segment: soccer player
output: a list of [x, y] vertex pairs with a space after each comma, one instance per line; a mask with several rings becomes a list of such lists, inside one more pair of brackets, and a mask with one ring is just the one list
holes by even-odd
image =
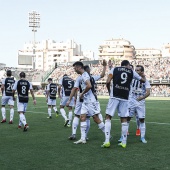
[[[140, 129], [141, 135], [141, 139], [142, 143], [147, 143], [147, 141], [145, 139], [146, 128], [145, 121], [145, 116], [146, 112], [145, 107], [145, 100], [150, 94], [150, 89], [151, 87], [149, 82], [147, 79], [145, 83], [143, 83], [137, 80], [133, 79], [132, 82], [131, 88], [132, 92], [129, 99], [129, 122], [135, 113], [136, 112], [139, 118]], [[144, 74], [144, 67], [141, 65], [137, 65], [135, 69], [136, 73], [137, 72], [142, 78]]]
[[[123, 138], [121, 143], [119, 145], [123, 147], [124, 148], [126, 147], [127, 139], [128, 126], [127, 123], [127, 117], [129, 116], [128, 109], [128, 102], [130, 87], [131, 82], [133, 78], [141, 81], [145, 82], [145, 78], [143, 78], [136, 73], [136, 72], [131, 69], [130, 68], [130, 64], [128, 60], [123, 60], [120, 67], [116, 67], [111, 69], [108, 76], [106, 83], [107, 88], [110, 95], [110, 98], [108, 102], [106, 110], [105, 131], [105, 141], [101, 147], [107, 148], [110, 147], [110, 138], [111, 122], [111, 118], [113, 117], [116, 110], [117, 108], [118, 110], [119, 115], [120, 113], [122, 129], [122, 134]], [[113, 81], [113, 84], [111, 90], [110, 89], [110, 82]]]
[[[93, 120], [97, 123], [99, 128], [104, 132], [105, 127], [103, 121], [102, 123], [98, 116], [98, 115], [100, 112], [99, 108], [97, 106], [97, 100], [94, 88], [94, 84], [91, 84], [89, 73], [85, 72], [84, 67], [82, 62], [76, 61], [73, 65], [75, 72], [81, 75], [78, 84], [80, 84], [82, 89], [82, 93], [79, 94], [80, 99], [83, 99], [83, 103], [82, 103], [80, 119], [81, 123], [80, 122], [81, 135], [81, 139], [73, 143], [78, 144], [85, 144], [86, 142], [86, 134], [87, 124], [86, 120], [87, 114], [88, 114], [93, 117]], [[71, 93], [68, 101], [67, 103], [68, 105], [70, 101], [71, 103], [72, 96], [74, 96], [75, 92], [75, 88], [74, 88]]]
[[68, 106], [69, 114], [68, 112], [68, 117], [67, 119], [66, 113], [64, 109], [64, 106], [65, 108], [67, 102], [69, 99], [70, 94], [72, 89], [74, 86], [74, 80], [67, 76], [67, 74], [65, 74], [59, 81], [58, 92], [58, 96], [61, 100], [60, 101], [60, 112], [63, 117], [65, 121], [64, 126], [66, 126], [70, 127], [71, 125], [72, 117], [73, 113], [72, 112], [72, 108], [74, 105], [74, 100], [72, 97], [72, 100]]
[[2, 94], [2, 98], [1, 103], [2, 107], [1, 109], [2, 115], [2, 119], [1, 123], [7, 122], [6, 121], [6, 112], [5, 105], [8, 104], [10, 108], [10, 119], [9, 124], [12, 124], [13, 123], [14, 111], [14, 103], [12, 95], [12, 89], [15, 82], [14, 78], [10, 76], [12, 76], [12, 74], [11, 70], [7, 70], [6, 75], [7, 73], [7, 78], [3, 79], [2, 82], [1, 88]]
[[56, 101], [57, 87], [56, 83], [53, 83], [52, 78], [48, 78], [49, 85], [48, 83], [47, 88], [47, 97], [46, 95], [47, 100], [48, 110], [48, 115], [50, 116], [46, 117], [50, 119], [52, 118], [52, 113], [50, 112], [52, 112], [51, 108], [52, 110], [52, 107], [55, 112], [57, 117], [58, 113], [56, 105]]
[[[96, 94], [96, 98], [97, 96], [97, 85], [96, 81], [97, 81], [104, 77], [105, 76], [106, 68], [107, 63], [106, 60], [103, 60], [103, 64], [101, 65], [103, 65], [103, 69], [101, 74], [99, 75], [91, 75], [90, 72], [90, 67], [88, 65], [84, 66], [84, 70], [89, 74], [91, 79], [90, 79], [92, 84], [94, 84], [94, 91]], [[87, 127], [86, 134], [87, 134], [90, 128], [90, 119], [88, 116], [86, 120], [87, 122]], [[100, 120], [103, 122], [103, 117], [101, 113], [98, 114]], [[97, 101], [96, 103], [98, 106], [100, 110], [100, 104], [98, 100]]]
[[25, 113], [27, 108], [27, 106], [29, 99], [29, 89], [32, 96], [34, 105], [36, 105], [36, 102], [35, 97], [33, 91], [32, 84], [28, 81], [24, 78], [26, 78], [26, 74], [23, 72], [22, 72], [18, 75], [20, 76], [20, 80], [15, 82], [15, 83], [13, 87], [13, 100], [15, 100], [14, 94], [15, 96], [15, 92], [17, 89], [17, 108], [19, 115], [19, 123], [18, 128], [21, 128], [23, 123], [24, 127], [24, 131], [28, 131], [27, 130], [29, 127], [26, 121]]

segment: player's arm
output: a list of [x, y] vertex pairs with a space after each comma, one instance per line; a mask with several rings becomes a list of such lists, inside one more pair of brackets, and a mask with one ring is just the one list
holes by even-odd
[[58, 98], [61, 98], [60, 91], [61, 93], [61, 87], [62, 87], [59, 83], [58, 90]]
[[80, 96], [80, 98], [82, 98], [84, 94], [88, 92], [92, 87], [90, 80], [87, 80], [85, 81], [86, 87], [82, 92]]
[[3, 96], [4, 87], [4, 84], [1, 85], [1, 91]]
[[14, 102], [15, 100], [15, 92], [17, 88], [17, 80], [14, 84], [13, 88], [12, 89], [12, 95]]
[[30, 91], [33, 101], [34, 105], [36, 105], [36, 101], [35, 96], [33, 90], [34, 89], [30, 89]]
[[106, 86], [108, 90], [110, 96], [110, 83], [113, 78], [113, 74], [109, 74], [107, 79], [106, 82]]
[[107, 63], [106, 60], [103, 60], [103, 65], [102, 63], [103, 67], [103, 68], [102, 72], [100, 76], [100, 78], [103, 78], [105, 76], [106, 68]]
[[142, 82], [143, 83], [147, 82], [146, 81], [146, 78], [144, 73], [140, 76], [137, 72], [133, 71], [133, 78]]
[[150, 95], [150, 88], [146, 88], [146, 92], [144, 96], [140, 96], [137, 100], [140, 101], [146, 98]]
[[70, 94], [69, 98], [66, 104], [66, 106], [70, 106], [69, 105], [73, 97], [74, 96], [75, 96], [77, 89], [77, 87], [73, 87]]

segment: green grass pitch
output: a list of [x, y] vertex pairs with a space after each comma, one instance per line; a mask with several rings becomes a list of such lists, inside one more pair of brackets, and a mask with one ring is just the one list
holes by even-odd
[[[15, 112], [13, 124], [8, 124], [9, 118], [9, 110], [7, 110], [7, 122], [0, 125], [0, 170], [106, 170], [104, 169], [113, 170], [133, 170], [159, 170], [170, 169], [170, 101], [167, 97], [163, 100], [160, 98], [151, 98], [146, 101], [146, 108], [147, 112], [146, 117], [146, 136], [147, 144], [142, 144], [140, 141], [140, 137], [135, 137], [136, 124], [134, 118], [130, 125], [127, 147], [125, 149], [118, 146], [117, 140], [120, 138], [120, 122], [118, 117], [116, 115], [112, 120], [112, 128], [111, 133], [113, 137], [110, 148], [100, 148], [104, 140], [104, 134], [100, 131], [91, 118], [91, 128], [88, 135], [89, 139], [88, 144], [73, 145], [73, 141], [69, 141], [68, 138], [71, 134], [71, 128], [63, 127], [64, 121], [61, 115], [57, 118], [56, 118], [54, 113], [52, 119], [47, 119], [47, 106], [44, 97], [37, 97], [37, 104], [34, 108], [31, 98], [28, 106], [26, 116], [27, 121], [30, 127], [27, 132], [23, 132], [21, 129], [17, 129], [18, 123], [18, 113]], [[102, 113], [104, 116], [106, 106], [108, 99], [100, 98]], [[80, 136], [80, 130], [78, 126], [77, 135], [78, 140]], [[57, 100], [57, 105], [59, 105], [59, 100]]]

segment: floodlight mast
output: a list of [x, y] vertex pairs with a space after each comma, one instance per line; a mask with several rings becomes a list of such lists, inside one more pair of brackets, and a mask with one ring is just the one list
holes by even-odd
[[35, 11], [33, 11], [29, 13], [29, 27], [32, 27], [33, 37], [34, 35], [33, 40], [33, 69], [35, 69], [35, 50], [36, 46], [35, 43], [36, 45], [35, 40], [35, 33], [37, 32], [37, 28], [40, 28], [40, 14]]

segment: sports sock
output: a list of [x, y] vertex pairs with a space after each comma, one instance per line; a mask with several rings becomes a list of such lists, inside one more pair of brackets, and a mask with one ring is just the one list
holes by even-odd
[[140, 123], [138, 115], [136, 113], [136, 121], [137, 129], [141, 128], [140, 127]]
[[66, 113], [64, 109], [62, 108], [61, 107], [60, 112], [61, 114], [65, 120], [66, 122], [67, 118]]
[[19, 114], [20, 120], [25, 127], [26, 123], [27, 125], [25, 115], [22, 113]]
[[141, 134], [141, 138], [145, 138], [146, 126], [145, 122], [143, 123], [140, 122], [140, 128]]
[[90, 118], [86, 118], [87, 127], [86, 130], [86, 137], [87, 137], [90, 127]]
[[101, 113], [99, 113], [98, 116], [101, 121], [102, 123], [103, 121], [103, 117]]
[[5, 107], [3, 107], [1, 109], [3, 121], [4, 120], [6, 119], [6, 111]]
[[82, 140], [86, 140], [86, 131], [87, 125], [86, 121], [80, 123], [81, 134], [81, 138]]
[[72, 127], [72, 134], [76, 134], [76, 132], [79, 122], [79, 118], [75, 116], [73, 120]]
[[103, 122], [102, 122], [98, 124], [99, 129], [104, 133], [105, 133], [105, 126]]
[[14, 108], [11, 108], [10, 111], [10, 121], [13, 121], [14, 113]]
[[69, 121], [68, 125], [69, 124], [71, 124], [72, 119], [72, 115], [73, 115], [72, 111], [69, 111], [68, 115]]
[[50, 118], [51, 115], [51, 108], [48, 108], [48, 114]]
[[56, 113], [57, 110], [57, 107], [55, 106], [54, 105], [53, 109]]
[[127, 122], [123, 122], [122, 125], [122, 144], [126, 144], [127, 142], [127, 136], [128, 126]]
[[105, 141], [106, 143], [110, 142], [110, 135], [111, 125], [111, 121], [112, 120], [108, 119], [106, 120], [105, 121]]

